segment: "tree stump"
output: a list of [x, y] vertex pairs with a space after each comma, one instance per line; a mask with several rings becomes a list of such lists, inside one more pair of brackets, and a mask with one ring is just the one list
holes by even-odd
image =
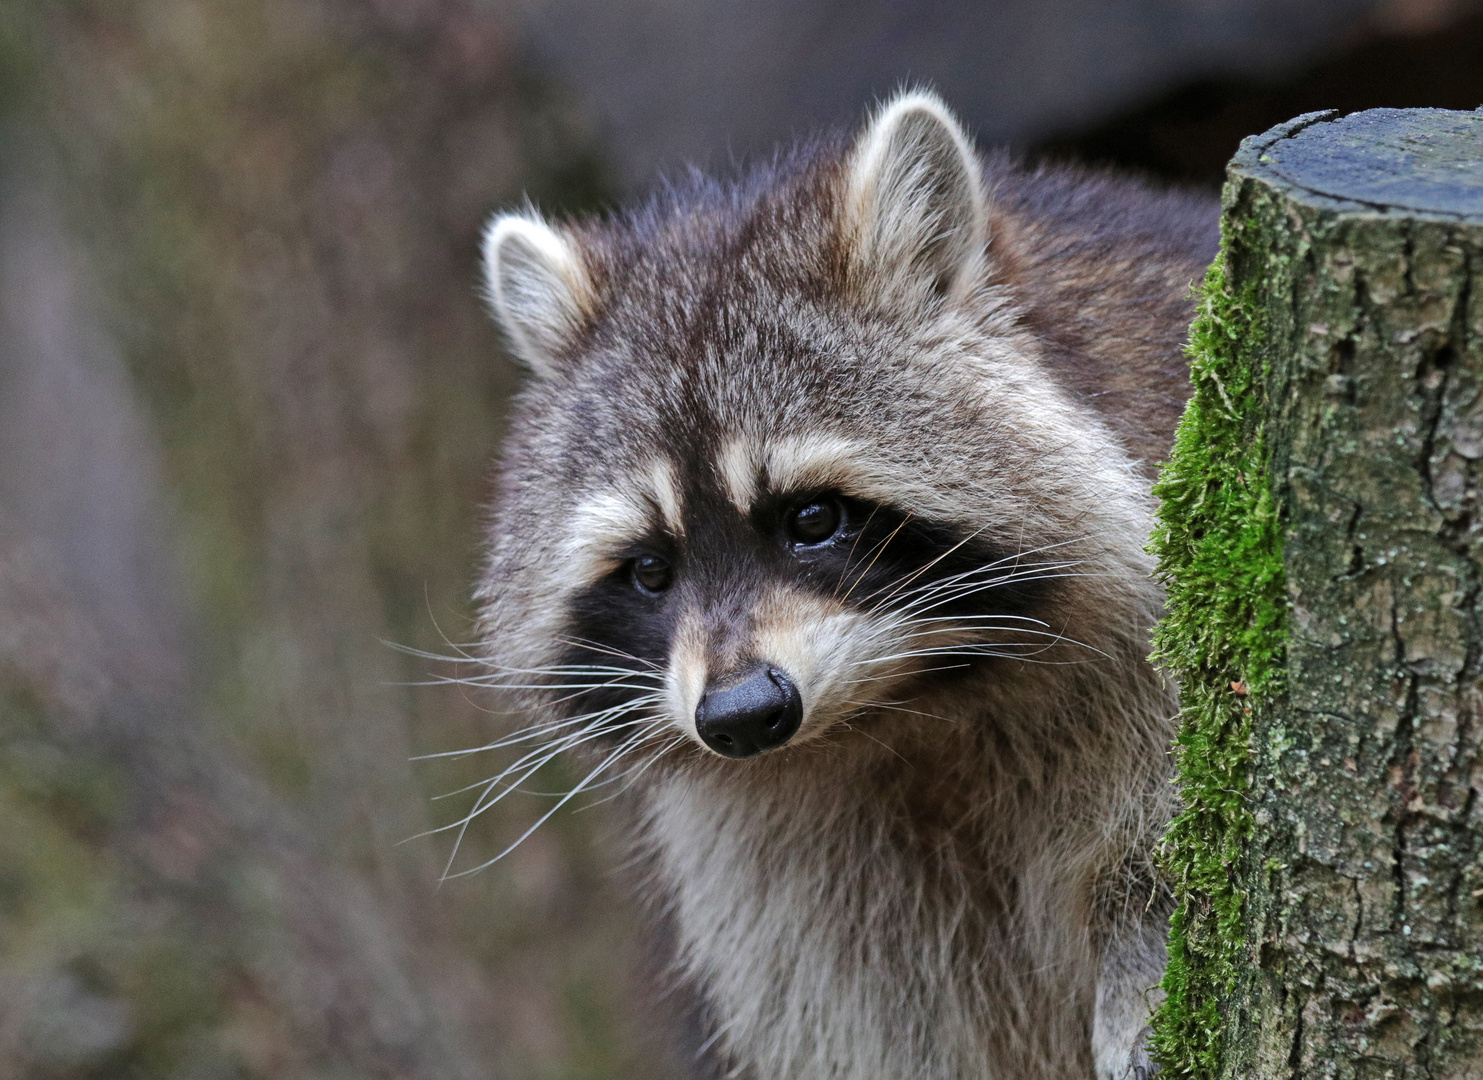
[[1166, 840], [1165, 861], [1180, 893], [1155, 1040], [1166, 1075], [1208, 1078], [1483, 1078], [1483, 515], [1483, 112], [1378, 109], [1351, 115], [1309, 114], [1246, 141], [1231, 164], [1223, 198], [1223, 252], [1208, 276], [1191, 343], [1194, 394], [1160, 485], [1161, 523], [1154, 541], [1171, 600], [1156, 654], [1181, 680], [1184, 710], [1177, 747], [1185, 808]]

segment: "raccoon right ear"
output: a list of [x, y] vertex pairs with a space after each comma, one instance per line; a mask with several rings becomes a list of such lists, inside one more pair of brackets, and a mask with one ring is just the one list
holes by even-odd
[[854, 273], [872, 286], [902, 288], [924, 299], [934, 296], [958, 297], [983, 276], [988, 212], [980, 162], [964, 129], [939, 97], [928, 90], [911, 90], [898, 95], [878, 112], [855, 142], [848, 159], [843, 224]]
[[484, 236], [483, 251], [487, 301], [513, 352], [537, 377], [548, 378], [556, 375], [560, 360], [571, 346], [594, 308], [592, 282], [577, 245], [532, 212], [524, 214], [503, 214], [492, 219]]

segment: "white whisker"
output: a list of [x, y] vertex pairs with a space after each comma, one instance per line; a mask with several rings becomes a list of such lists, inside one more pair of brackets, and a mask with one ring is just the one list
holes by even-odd
[[[514, 850], [569, 801], [586, 788], [588, 784], [609, 766], [624, 756], [647, 734], [647, 730], [631, 738], [611, 754], [512, 843], [494, 857], [468, 870], [453, 875], [446, 870], [442, 879], [461, 877], [480, 871], [497, 862]], [[661, 719], [652, 722], [656, 725], [666, 723]], [[451, 869], [452, 858], [447, 866]]]
[[614, 800], [630, 789], [640, 776], [677, 746], [689, 741], [688, 736], [680, 735], [673, 738], [651, 754], [636, 771], [632, 770], [620, 775], [620, 778], [628, 778], [628, 782], [623, 787], [612, 793], [581, 808], [576, 812], [580, 812]]
[[885, 586], [862, 598], [862, 602], [872, 599], [886, 588], [890, 587], [891, 591], [886, 596], [884, 600], [888, 601], [913, 581], [981, 534], [986, 526], [976, 530], [948, 549], [942, 552], [924, 565], [901, 579], [894, 586]]
[[566, 719], [549, 721], [529, 726], [493, 742], [477, 747], [459, 750], [436, 752], [416, 756], [410, 760], [425, 760], [445, 758], [457, 759], [490, 750], [503, 748], [542, 737], [550, 732], [588, 722], [600, 723], [602, 718], [630, 711], [637, 704], [652, 704], [660, 700], [658, 693], [650, 693], [605, 709], [590, 712]]
[[[485, 793], [502, 783], [510, 774], [525, 768], [531, 761], [537, 760], [518, 780], [513, 782], [492, 801], [497, 802], [561, 752], [600, 737], [605, 734], [630, 728], [645, 721], [641, 718], [617, 724], [604, 722], [592, 724], [528, 752], [493, 778], [478, 781], [451, 792], [436, 796], [435, 800], [446, 799], [480, 787], [485, 788]], [[457, 822], [431, 830], [433, 833], [445, 831], [458, 823]], [[470, 814], [475, 817], [485, 809], [477, 804]], [[643, 703], [634, 703], [635, 709]]]
[[881, 702], [865, 702], [846, 699], [845, 704], [857, 706], [863, 710], [883, 709], [940, 720], [955, 725], [958, 722], [949, 718], [919, 710], [909, 709], [896, 704]]

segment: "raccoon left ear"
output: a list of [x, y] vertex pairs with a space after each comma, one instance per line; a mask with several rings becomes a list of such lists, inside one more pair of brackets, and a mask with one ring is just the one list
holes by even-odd
[[925, 300], [934, 295], [955, 298], [973, 286], [983, 273], [987, 226], [987, 203], [979, 160], [962, 126], [935, 93], [917, 89], [900, 94], [881, 109], [858, 138], [848, 157], [843, 225], [855, 272], [873, 286], [902, 287]]
[[512, 351], [539, 377], [548, 378], [557, 373], [559, 361], [574, 342], [592, 312], [593, 302], [592, 282], [576, 243], [531, 212], [523, 214], [503, 214], [493, 219], [486, 230], [483, 248], [487, 298], [497, 322], [505, 333]]

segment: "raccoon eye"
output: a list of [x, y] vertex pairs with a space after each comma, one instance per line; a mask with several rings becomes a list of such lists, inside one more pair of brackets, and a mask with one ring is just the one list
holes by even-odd
[[668, 560], [656, 555], [645, 555], [633, 559], [631, 566], [631, 576], [636, 586], [645, 593], [656, 594], [665, 591], [672, 582], [673, 574], [672, 566]]
[[797, 507], [788, 515], [786, 526], [789, 537], [796, 543], [806, 545], [816, 545], [824, 543], [837, 534], [844, 522], [844, 509], [837, 498], [823, 497], [809, 500]]

